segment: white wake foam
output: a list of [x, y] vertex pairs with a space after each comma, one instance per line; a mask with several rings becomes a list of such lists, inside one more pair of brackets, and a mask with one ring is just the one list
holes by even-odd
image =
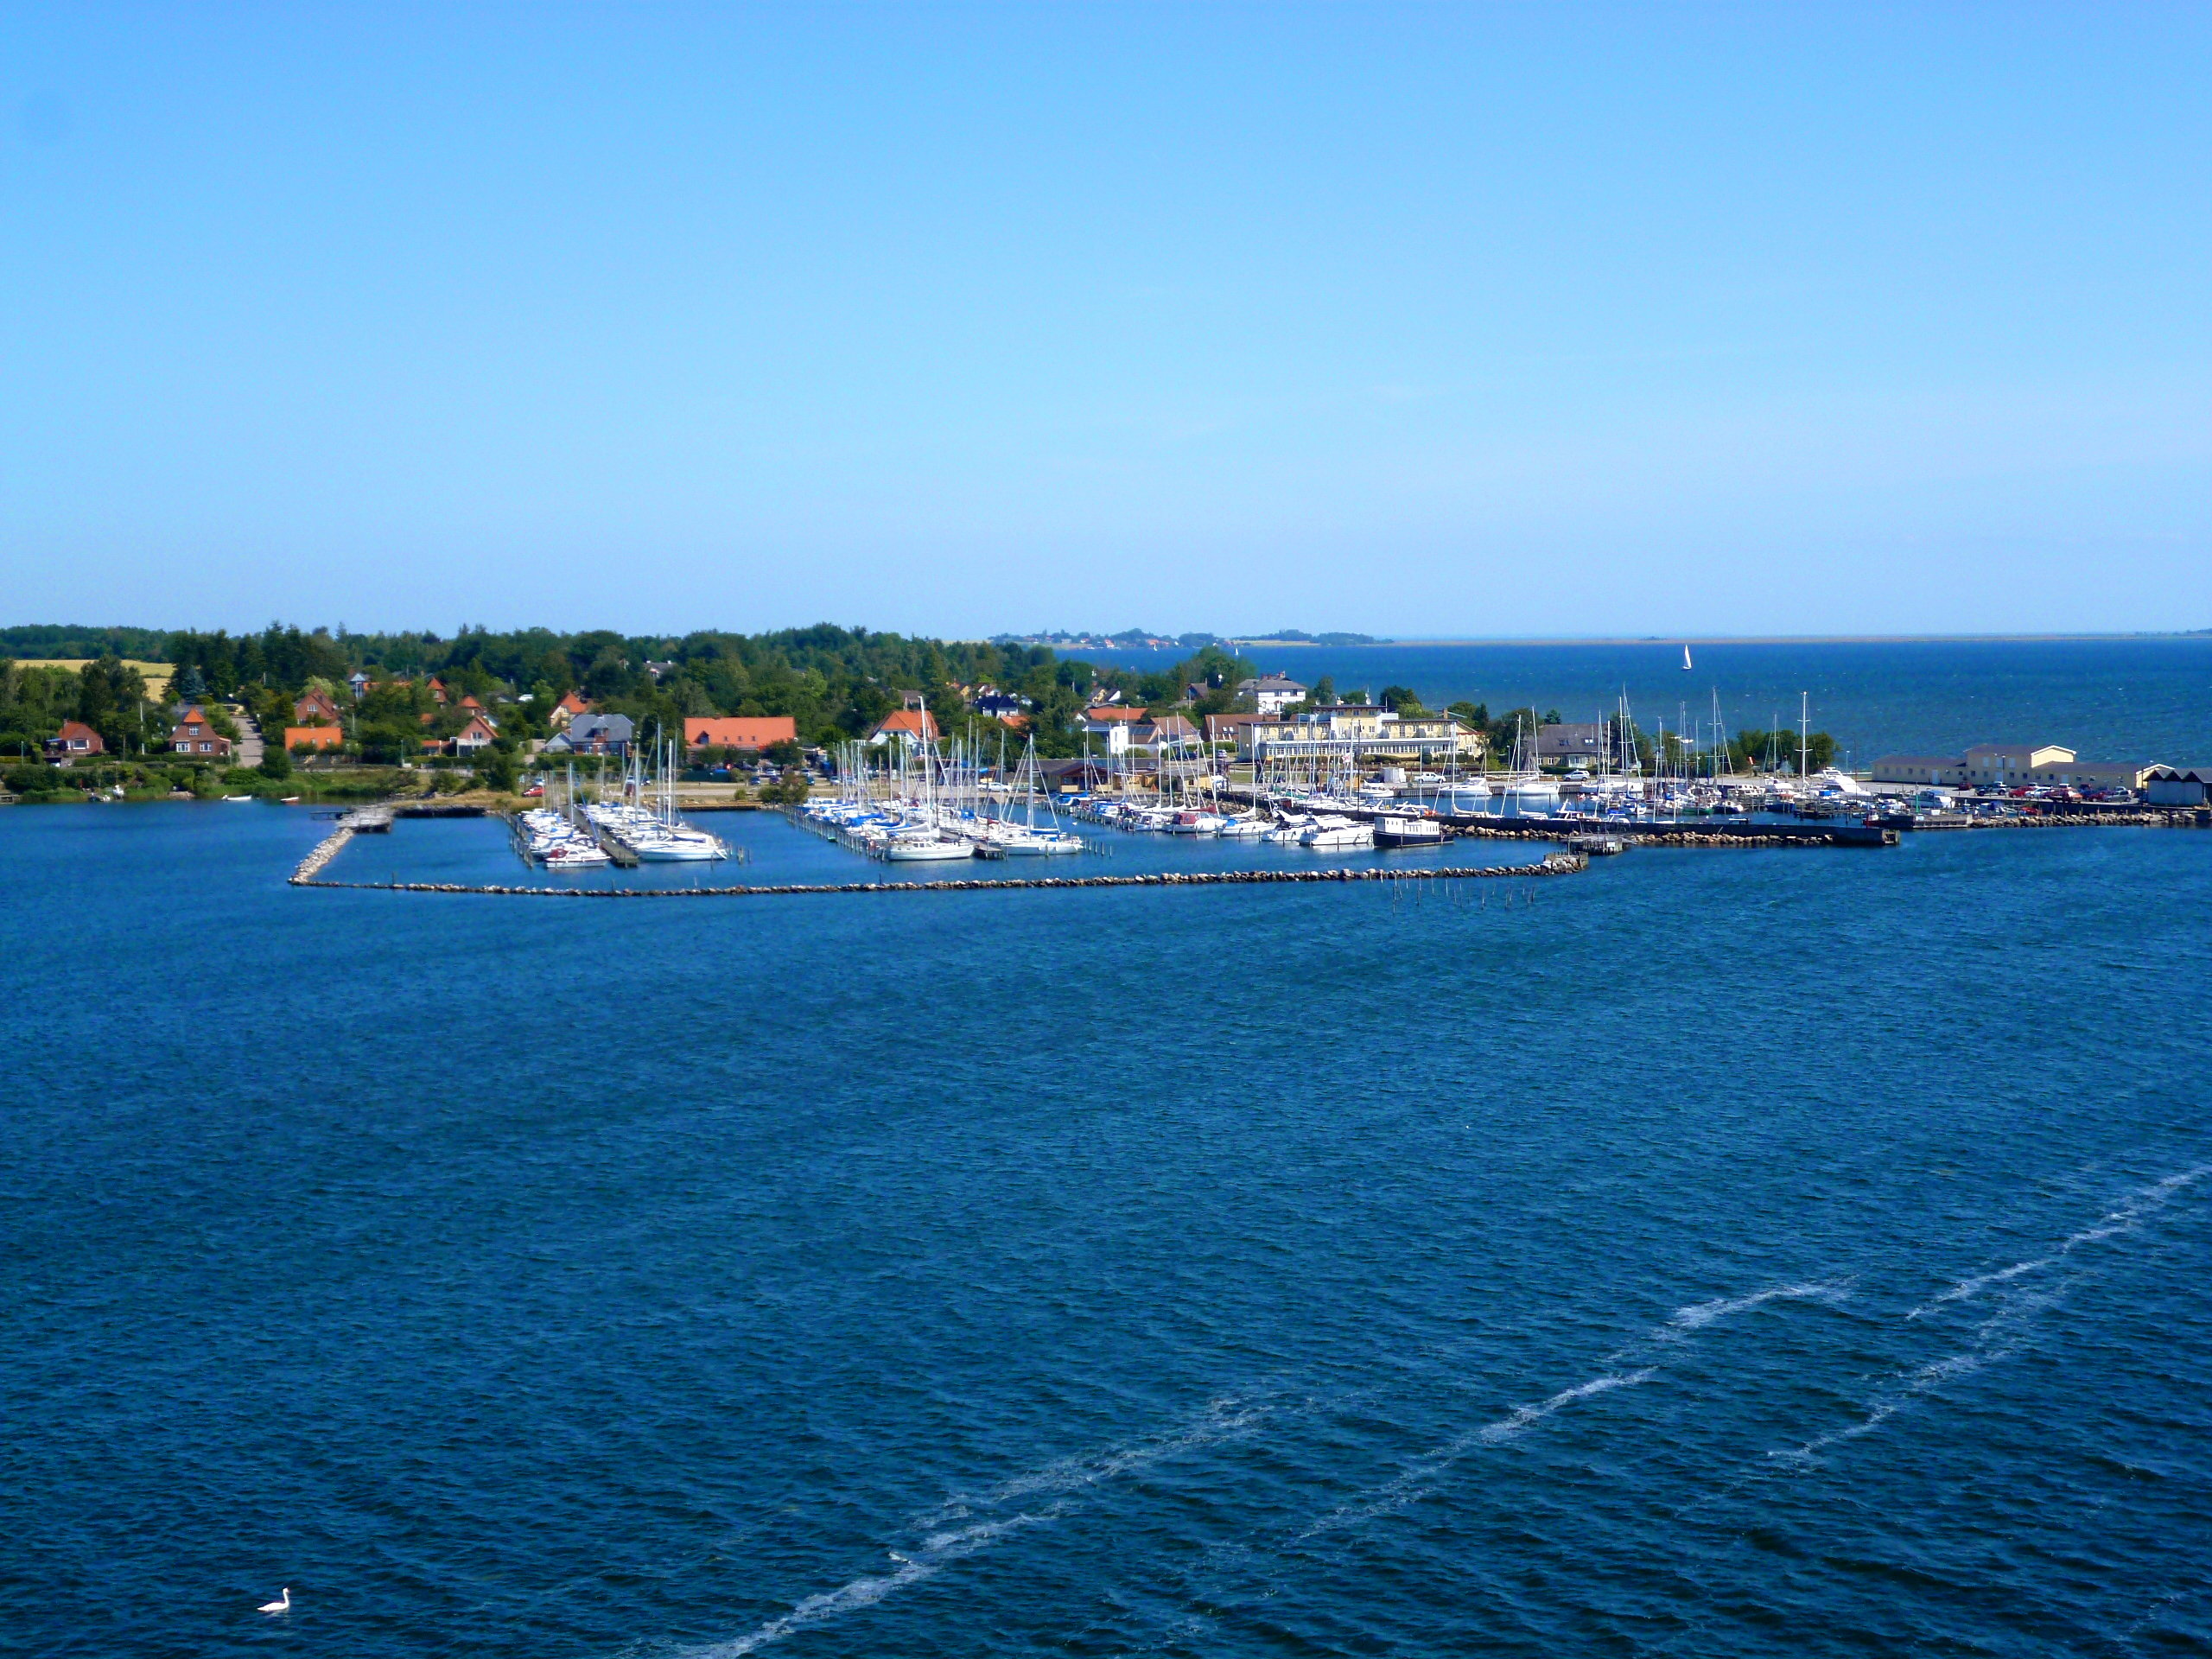
[[1619, 1388], [1638, 1385], [1657, 1373], [1655, 1366], [1624, 1374], [1608, 1374], [1556, 1394], [1539, 1404], [1517, 1407], [1510, 1415], [1476, 1430], [1472, 1440], [1482, 1445], [1496, 1445], [1515, 1439], [1567, 1404]]
[[925, 1525], [1035, 1496], [1077, 1493], [1171, 1458], [1243, 1433], [1268, 1417], [1275, 1408], [1268, 1404], [1225, 1397], [1210, 1402], [1202, 1413], [1181, 1427], [1154, 1438], [1116, 1446], [1089, 1456], [1059, 1459], [979, 1492], [953, 1494], [917, 1523]]
[[1990, 1287], [2000, 1285], [2055, 1263], [2082, 1246], [2134, 1232], [2176, 1194], [2212, 1173], [2212, 1163], [2174, 1173], [2124, 1195], [2115, 1206], [2092, 1226], [2069, 1236], [2049, 1254], [1961, 1280], [1905, 1316], [1914, 1321], [1945, 1305], [1974, 1298]]
[[1847, 1300], [1851, 1294], [1852, 1281], [1802, 1283], [1773, 1287], [1738, 1298], [1716, 1300], [1678, 1308], [1656, 1334], [1661, 1339], [1670, 1339], [1774, 1301], [1786, 1300], [1812, 1300], [1832, 1303]]
[[1657, 1373], [1655, 1366], [1628, 1373], [1610, 1373], [1561, 1391], [1536, 1404], [1517, 1407], [1507, 1416], [1470, 1431], [1414, 1460], [1395, 1479], [1361, 1495], [1295, 1535], [1295, 1542], [1372, 1521], [1427, 1496], [1439, 1478], [1478, 1446], [1497, 1445], [1516, 1438], [1568, 1404], [1618, 1389], [1639, 1384]]
[[[1795, 1447], [1770, 1453], [1771, 1457], [1805, 1461], [1825, 1447], [1871, 1433], [1911, 1401], [1949, 1381], [1969, 1375], [2007, 1357], [2031, 1336], [2034, 1315], [2063, 1301], [2081, 1274], [2044, 1290], [2009, 1294], [1975, 1332], [1973, 1346], [1901, 1375], [1874, 1397], [1864, 1418]], [[2127, 1193], [2096, 1224], [2071, 1235], [2047, 1254], [1962, 1280], [1905, 1316], [1915, 1320], [1944, 1305], [1968, 1300], [1993, 1287], [2004, 1287], [2031, 1273], [2061, 1265], [2078, 1247], [2135, 1231], [2177, 1194], [2212, 1173], [2212, 1163], [2174, 1173]]]
[[1064, 1506], [1058, 1505], [1035, 1515], [1021, 1514], [1001, 1520], [930, 1536], [917, 1555], [903, 1558], [894, 1573], [858, 1578], [836, 1589], [806, 1599], [788, 1612], [730, 1642], [692, 1650], [692, 1659], [739, 1659], [807, 1628], [874, 1605], [895, 1592], [933, 1575], [948, 1563], [980, 1550], [1007, 1533], [1053, 1519]]
[[[807, 1598], [787, 1612], [729, 1642], [690, 1650], [688, 1659], [738, 1659], [781, 1641], [796, 1632], [872, 1606], [1013, 1532], [1048, 1522], [1075, 1507], [1082, 1491], [1166, 1459], [1243, 1433], [1268, 1415], [1271, 1407], [1225, 1398], [1211, 1402], [1196, 1419], [1164, 1435], [1114, 1446], [1089, 1457], [1060, 1459], [979, 1493], [957, 1495], [911, 1523], [925, 1535], [912, 1555], [889, 1552], [899, 1565], [893, 1572], [859, 1577], [833, 1590]], [[1057, 1500], [1039, 1510], [943, 1530], [945, 1522], [1038, 1496], [1052, 1496]]]
[[1974, 1297], [1988, 1287], [2008, 1282], [2026, 1274], [2050, 1265], [2058, 1258], [2056, 1255], [2020, 1262], [2001, 1269], [1970, 1277], [1958, 1282], [1927, 1303], [1911, 1309], [1906, 1316], [1908, 1320], [1915, 1320], [1946, 1304]]

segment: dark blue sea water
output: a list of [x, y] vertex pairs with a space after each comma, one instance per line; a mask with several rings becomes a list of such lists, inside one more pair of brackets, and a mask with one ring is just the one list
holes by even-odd
[[[30, 1653], [618, 1656], [2165, 1653], [2212, 1645], [2212, 833], [2117, 830], [1919, 836], [1886, 852], [1637, 850], [1573, 878], [1428, 891], [1290, 887], [572, 903], [288, 889], [283, 876], [327, 827], [294, 809], [181, 805], [0, 810], [0, 942], [12, 1037], [0, 1128], [0, 1645]], [[406, 823], [330, 873], [513, 872], [488, 823]], [[863, 864], [772, 819], [747, 818], [757, 880]]]
[[[1712, 641], [1692, 645], [1693, 671], [1681, 671], [1681, 641], [1249, 648], [1262, 667], [1312, 683], [1326, 674], [1342, 692], [1405, 684], [1435, 708], [1461, 698], [1486, 702], [1493, 712], [1529, 705], [1580, 721], [1610, 716], [1624, 690], [1640, 725], [1710, 728], [1717, 700], [1722, 730], [1796, 728], [1803, 693], [1814, 729], [1829, 731], [1859, 766], [1886, 753], [1955, 754], [1973, 742], [2053, 742], [2074, 748], [2083, 759], [2212, 764], [2212, 636], [2099, 639], [1882, 641]], [[1187, 652], [1071, 651], [1067, 655], [1151, 669], [1169, 668]]]

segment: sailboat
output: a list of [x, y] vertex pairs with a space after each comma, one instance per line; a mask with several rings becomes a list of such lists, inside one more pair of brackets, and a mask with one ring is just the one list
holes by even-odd
[[1683, 662], [1681, 666], [1684, 672], [1692, 671], [1693, 668], [1690, 649], [1686, 643], [1683, 649]]

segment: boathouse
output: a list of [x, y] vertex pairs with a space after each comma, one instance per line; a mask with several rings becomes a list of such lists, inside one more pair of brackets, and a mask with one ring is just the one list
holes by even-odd
[[2212, 766], [2185, 767], [2162, 766], [2152, 768], [2145, 780], [2144, 791], [2147, 804], [2158, 806], [2202, 806], [2212, 803]]

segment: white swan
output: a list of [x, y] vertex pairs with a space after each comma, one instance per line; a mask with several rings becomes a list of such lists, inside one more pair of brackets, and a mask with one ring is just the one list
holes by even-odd
[[277, 1614], [288, 1611], [289, 1605], [289, 1586], [283, 1589], [281, 1599], [261, 1605], [257, 1611], [266, 1614]]

